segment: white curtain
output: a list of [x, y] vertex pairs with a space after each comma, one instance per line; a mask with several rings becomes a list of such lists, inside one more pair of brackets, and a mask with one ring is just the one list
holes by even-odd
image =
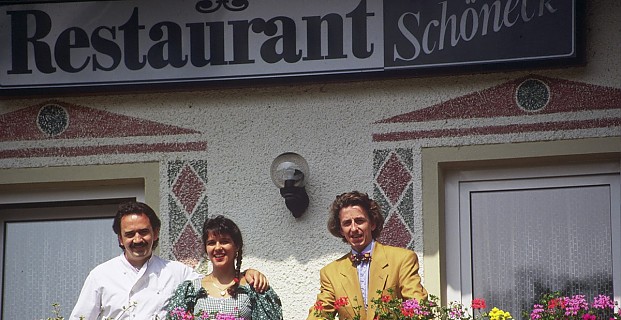
[[530, 310], [536, 298], [543, 292], [560, 290], [568, 294], [585, 294], [590, 301], [597, 294], [613, 295], [613, 284], [610, 188], [604, 185], [575, 187], [477, 192], [471, 193], [471, 228], [473, 297], [486, 298], [489, 308], [495, 306], [510, 312], [516, 320], [521, 318], [521, 311]]
[[88, 272], [95, 266], [121, 253], [112, 226], [112, 218], [60, 220], [39, 221], [5, 222], [4, 259], [4, 281], [2, 319], [45, 319], [52, 316], [52, 303], [60, 303], [62, 316], [68, 317], [75, 303]]

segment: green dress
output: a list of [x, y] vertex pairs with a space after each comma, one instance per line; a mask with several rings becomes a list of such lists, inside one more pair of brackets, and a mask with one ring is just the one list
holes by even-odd
[[[172, 320], [179, 319], [174, 316], [174, 311], [179, 308], [188, 311], [197, 316], [202, 314], [201, 305], [209, 304], [215, 300], [230, 300], [222, 302], [233, 303], [241, 302], [250, 304], [252, 320], [282, 320], [282, 305], [280, 299], [271, 287], [265, 293], [261, 294], [254, 291], [248, 284], [240, 285], [237, 289], [238, 297], [235, 299], [231, 298], [227, 299], [209, 299], [206, 291], [201, 285], [201, 279], [183, 281], [184, 282], [178, 286], [173, 295], [169, 300], [166, 306], [167, 314], [165, 319]], [[242, 305], [239, 309], [242, 311], [247, 307]]]

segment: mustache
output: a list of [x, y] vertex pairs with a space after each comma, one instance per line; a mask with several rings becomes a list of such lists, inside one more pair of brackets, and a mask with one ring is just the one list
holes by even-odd
[[130, 244], [130, 248], [143, 248], [148, 246], [148, 243], [146, 242], [142, 242], [138, 243], [132, 243]]
[[[143, 248], [147, 246], [148, 244], [146, 242], [142, 242], [140, 243], [131, 243], [129, 246], [130, 249], [141, 248]], [[125, 250], [125, 246], [121, 244], [119, 244], [119, 248]]]
[[[143, 241], [145, 240], [142, 241], [138, 243], [131, 242], [128, 247], [129, 248], [133, 249], [138, 248], [145, 248], [149, 246], [151, 244], [147, 241]], [[126, 246], [121, 243], [118, 244], [119, 248], [122, 248], [120, 249], [125, 250], [126, 248]]]

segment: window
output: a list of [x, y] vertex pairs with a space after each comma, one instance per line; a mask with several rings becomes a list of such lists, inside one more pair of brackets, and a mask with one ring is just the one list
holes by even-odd
[[597, 294], [613, 295], [618, 300], [621, 296], [621, 216], [619, 162], [585, 165], [488, 170], [456, 171], [446, 172], [445, 198], [447, 297], [448, 301], [461, 301], [468, 305], [473, 297], [485, 298], [489, 305], [502, 308], [518, 318], [522, 311], [529, 310], [537, 297], [545, 291], [563, 290], [570, 294], [585, 294], [590, 298]]
[[42, 319], [52, 316], [52, 303], [60, 304], [62, 316], [68, 317], [76, 301], [86, 277], [93, 267], [121, 253], [116, 237], [112, 230], [112, 221], [119, 203], [131, 199], [143, 199], [144, 189], [143, 185], [126, 185], [96, 186], [62, 189], [57, 185], [53, 188], [35, 190], [7, 191], [0, 193], [0, 241], [4, 253], [0, 258], [0, 270], [2, 274], [2, 319], [22, 319], [26, 310], [27, 318]]

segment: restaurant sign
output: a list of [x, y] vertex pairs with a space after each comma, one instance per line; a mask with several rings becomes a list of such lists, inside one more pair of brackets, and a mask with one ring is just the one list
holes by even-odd
[[575, 62], [579, 56], [576, 42], [577, 0], [462, 0], [458, 1], [420, 0], [200, 0], [149, 0], [123, 0], [119, 1], [91, 1], [5, 4], [0, 6], [0, 92], [11, 93], [16, 91], [93, 88], [110, 89], [129, 85], [211, 83], [235, 80], [290, 78], [333, 75], [398, 74], [417, 75], [436, 70], [453, 70], [476, 67], [487, 68], [528, 63]]

